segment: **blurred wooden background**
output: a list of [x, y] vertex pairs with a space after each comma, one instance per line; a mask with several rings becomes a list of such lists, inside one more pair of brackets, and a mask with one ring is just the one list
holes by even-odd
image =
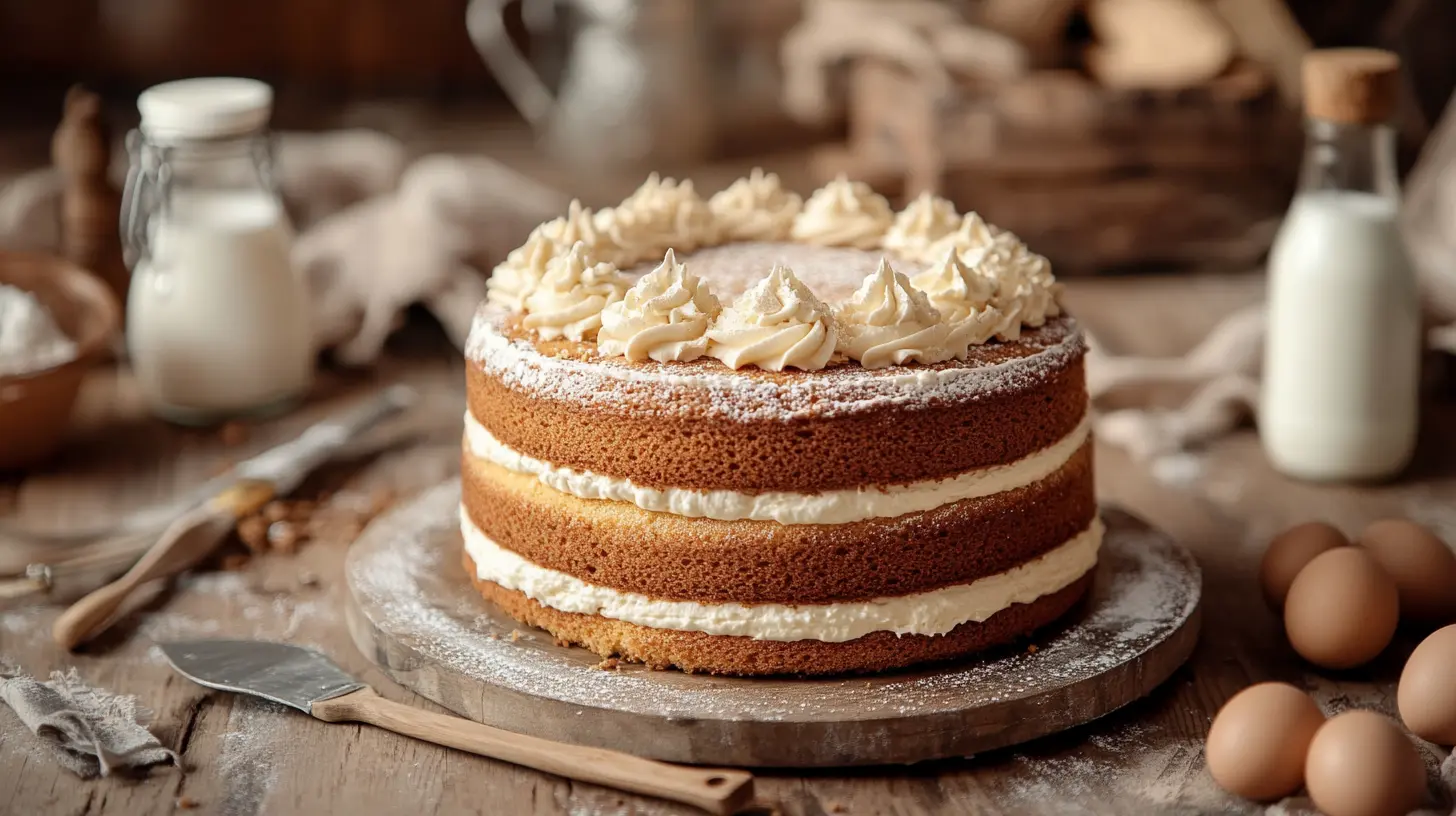
[[[0, 52], [0, 93], [8, 97], [37, 85], [68, 84], [79, 79], [92, 84], [141, 87], [162, 80], [192, 75], [241, 74], [345, 93], [483, 94], [504, 101], [469, 40], [464, 27], [466, 0], [0, 0], [0, 30], [6, 45]], [[1287, 0], [1297, 20], [1317, 46], [1382, 45], [1399, 50], [1410, 65], [1421, 111], [1432, 121], [1456, 87], [1456, 60], [1450, 59], [1449, 44], [1456, 36], [1456, 4], [1445, 0]], [[780, 29], [796, 17], [798, 0], [682, 0], [716, 5], [715, 12], [732, 35], [753, 28]]]
[[[1004, 117], [990, 117], [998, 136], [980, 156], [954, 157], [979, 142], [955, 128], [987, 120], [970, 104], [958, 120], [943, 105], [921, 117], [915, 106], [926, 107], [903, 76], [881, 71], [880, 108], [864, 106], [819, 128], [794, 123], [778, 107], [774, 84], [735, 97], [742, 66], [733, 58], [753, 49], [762, 64], [776, 61], [778, 40], [801, 16], [801, 0], [673, 0], [693, 4], [711, 27], [704, 58], [717, 76], [706, 109], [715, 117], [713, 146], [699, 163], [746, 156], [773, 166], [772, 156], [827, 141], [853, 154], [843, 167], [894, 195], [916, 188], [916, 179], [1015, 230], [1050, 254], [1064, 272], [1216, 262], [1245, 269], [1261, 256], [1292, 191], [1300, 140], [1297, 115], [1276, 99], [1231, 96], [1214, 85], [1162, 94], [1085, 92], [1092, 83], [1072, 56], [1038, 76], [1077, 80], [1090, 110], [1079, 127], [1064, 127], [1068, 104], [1039, 104], [1050, 113], [1019, 129]], [[0, 177], [43, 161], [65, 88], [79, 81], [100, 92], [117, 135], [135, 123], [134, 95], [149, 84], [187, 76], [236, 74], [263, 78], [278, 89], [273, 125], [285, 131], [365, 126], [389, 132], [416, 148], [483, 150], [504, 159], [518, 146], [531, 147], [531, 135], [473, 46], [464, 24], [469, 0], [0, 0]], [[1314, 46], [1377, 45], [1397, 50], [1406, 62], [1412, 99], [1401, 126], [1401, 165], [1408, 169], [1456, 86], [1450, 43], [1456, 40], [1456, 0], [1283, 0]], [[505, 16], [512, 36], [527, 52], [564, 48], [560, 42], [526, 37], [519, 2], [510, 2]], [[1074, 53], [1087, 41], [1086, 20], [1074, 15], [1063, 38], [1063, 53]], [[884, 138], [890, 121], [921, 123], [907, 136]], [[671, 173], [698, 175], [704, 168], [662, 161], [652, 165]], [[1281, 0], [1205, 0], [1214, 6], [1256, 7]], [[966, 9], [986, 8], [997, 0], [945, 0]], [[597, 180], [573, 175], [574, 190], [585, 196]], [[812, 183], [838, 167], [813, 162]], [[1200, 102], [1211, 91], [1223, 104]], [[1223, 78], [1237, 91], [1237, 72]]]

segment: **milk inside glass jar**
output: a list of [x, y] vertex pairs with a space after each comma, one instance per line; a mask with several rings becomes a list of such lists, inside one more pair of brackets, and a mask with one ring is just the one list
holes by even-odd
[[127, 261], [133, 273], [128, 300], [127, 348], [139, 387], [155, 414], [183, 424], [206, 424], [234, 417], [281, 412], [301, 398], [311, 384], [315, 361], [307, 289], [289, 261], [292, 235], [273, 176], [266, 129], [273, 95], [268, 85], [250, 79], [202, 78], [162, 84], [148, 89], [138, 98], [141, 125], [127, 137], [131, 162], [122, 214]]
[[1365, 49], [1312, 51], [1304, 66], [1308, 140], [1298, 192], [1271, 252], [1269, 267], [1268, 329], [1259, 420], [1261, 441], [1273, 465], [1292, 477], [1314, 480], [1365, 480], [1391, 477], [1407, 466], [1416, 445], [1422, 321], [1417, 279], [1397, 228], [1399, 190], [1395, 164], [1395, 133], [1389, 122], [1398, 94], [1399, 59], [1392, 53]]

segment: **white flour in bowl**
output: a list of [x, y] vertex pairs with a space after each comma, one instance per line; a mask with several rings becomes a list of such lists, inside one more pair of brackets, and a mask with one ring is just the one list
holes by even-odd
[[8, 284], [0, 284], [0, 377], [29, 373], [64, 364], [76, 357], [76, 345], [56, 324], [50, 313], [31, 293]]

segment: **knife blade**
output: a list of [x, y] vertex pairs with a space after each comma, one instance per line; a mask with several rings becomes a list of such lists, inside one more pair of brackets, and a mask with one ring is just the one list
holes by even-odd
[[753, 775], [741, 770], [679, 766], [598, 748], [558, 743], [392, 702], [358, 681], [318, 650], [284, 643], [247, 640], [192, 640], [160, 644], [161, 651], [176, 671], [200, 685], [219, 690], [252, 695], [294, 708], [327, 722], [361, 722], [421, 740], [579, 780], [686, 803], [716, 814], [731, 814], [749, 803], [753, 795]]
[[219, 690], [253, 695], [292, 707], [309, 714], [313, 703], [342, 695], [365, 687], [321, 653], [310, 648], [268, 641], [209, 639], [161, 644], [160, 649], [176, 671], [199, 685]]

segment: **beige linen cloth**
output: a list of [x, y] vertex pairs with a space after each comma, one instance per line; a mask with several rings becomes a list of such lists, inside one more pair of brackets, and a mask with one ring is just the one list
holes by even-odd
[[39, 681], [11, 666], [0, 664], [0, 698], [48, 750], [60, 764], [82, 778], [105, 776], [119, 770], [140, 768], [162, 763], [178, 764], [178, 755], [163, 746], [143, 725], [148, 713], [139, 707], [134, 697], [114, 694], [88, 685], [82, 681], [74, 668], [66, 672], [53, 672], [48, 681]]

